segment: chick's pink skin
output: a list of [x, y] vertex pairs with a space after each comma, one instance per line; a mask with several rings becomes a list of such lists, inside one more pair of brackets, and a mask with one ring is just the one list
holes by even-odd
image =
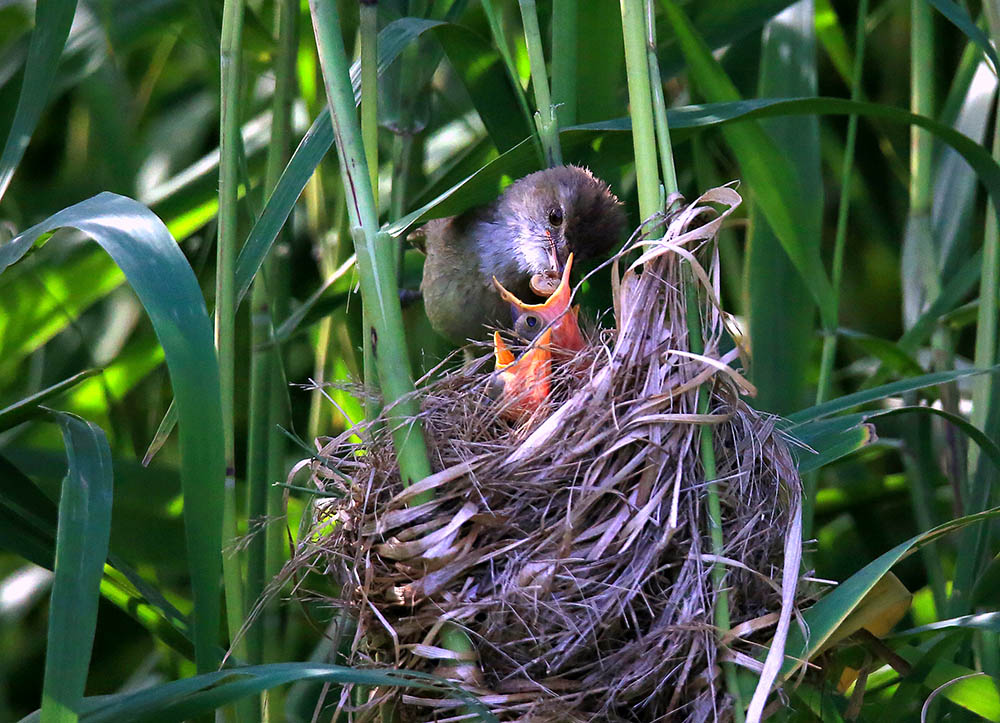
[[530, 314], [539, 318], [541, 322], [540, 328], [548, 327], [551, 332], [552, 345], [558, 350], [573, 353], [580, 351], [584, 346], [584, 340], [578, 324], [578, 308], [570, 308], [571, 297], [570, 280], [573, 258], [572, 252], [568, 258], [558, 287], [545, 302], [538, 304], [526, 304], [504, 288], [494, 276], [493, 281], [502, 298], [510, 304], [516, 330], [519, 320]]

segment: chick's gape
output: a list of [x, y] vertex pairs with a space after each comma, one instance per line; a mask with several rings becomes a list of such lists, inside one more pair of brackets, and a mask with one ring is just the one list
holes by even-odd
[[620, 238], [625, 220], [621, 205], [608, 186], [585, 169], [573, 166], [562, 166], [530, 174], [510, 185], [496, 201], [453, 217], [431, 221], [414, 235], [422, 237], [426, 258], [421, 289], [428, 317], [435, 330], [458, 345], [487, 336], [487, 326], [512, 327], [511, 303], [503, 299], [493, 283], [493, 279], [514, 296], [525, 301], [547, 297], [558, 287], [564, 266], [571, 251], [578, 260], [604, 255]]

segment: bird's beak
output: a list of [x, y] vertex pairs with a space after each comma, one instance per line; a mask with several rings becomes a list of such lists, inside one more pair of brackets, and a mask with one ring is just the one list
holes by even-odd
[[571, 297], [570, 280], [573, 258], [572, 252], [568, 258], [559, 285], [546, 301], [540, 304], [526, 304], [504, 288], [494, 276], [494, 283], [502, 298], [510, 304], [515, 324], [520, 316], [527, 314], [536, 314], [542, 321], [542, 327], [549, 327], [552, 332], [552, 342], [554, 346], [566, 351], [575, 352], [583, 348], [584, 342], [577, 320], [578, 308], [570, 308]]
[[494, 331], [494, 345], [495, 371], [501, 371], [512, 364], [515, 359], [514, 355], [509, 350], [504, 343], [499, 331]]
[[539, 339], [537, 343], [516, 360], [504, 343], [498, 332], [494, 332], [494, 353], [496, 365], [495, 383], [499, 388], [499, 396], [503, 402], [502, 417], [512, 421], [516, 421], [529, 417], [546, 404], [550, 392], [551, 382], [551, 330], [547, 330]]
[[563, 272], [563, 267], [561, 262], [558, 257], [558, 250], [556, 241], [550, 234], [549, 239], [548, 252], [552, 270], [556, 272], [557, 274]]

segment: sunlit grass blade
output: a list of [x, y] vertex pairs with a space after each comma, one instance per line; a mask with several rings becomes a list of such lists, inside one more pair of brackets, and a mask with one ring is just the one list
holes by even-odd
[[895, 639], [943, 630], [955, 629], [970, 630], [985, 630], [995, 632], [1000, 632], [1000, 612], [986, 612], [941, 620], [931, 623], [903, 630], [892, 634], [891, 638]]
[[55, 573], [51, 595], [42, 704], [42, 718], [46, 721], [75, 722], [87, 679], [97, 620], [99, 587], [109, 543], [113, 492], [111, 453], [105, 434], [100, 428], [74, 415], [55, 413], [56, 420], [62, 431], [69, 467], [61, 490], [54, 565]]
[[[451, 694], [466, 697], [470, 708], [484, 723], [496, 723], [496, 718], [471, 697], [441, 678], [424, 674], [401, 671], [373, 671], [321, 663], [275, 663], [209, 673], [152, 687], [136, 692], [85, 699], [81, 719], [87, 723], [110, 723], [114, 721], [172, 721], [190, 719], [251, 695], [282, 685], [299, 681], [325, 681], [342, 685], [403, 687], [427, 690], [443, 690]], [[37, 713], [24, 719], [24, 723], [36, 723], [40, 720]]]
[[194, 636], [199, 666], [205, 670], [215, 666], [219, 617], [219, 572], [221, 568], [222, 485], [224, 469], [218, 370], [211, 326], [201, 292], [187, 260], [161, 221], [145, 207], [129, 198], [104, 193], [60, 211], [0, 248], [0, 272], [23, 256], [42, 235], [64, 226], [78, 229], [102, 246], [121, 268], [142, 303], [163, 346], [178, 409], [180, 425], [181, 475], [185, 501], [184, 512], [190, 570], [195, 599]]
[[783, 675], [787, 678], [799, 667], [802, 661], [807, 661], [818, 651], [865, 596], [894, 565], [923, 545], [947, 534], [972, 524], [983, 523], [1000, 516], [1000, 508], [994, 508], [982, 513], [957, 518], [911, 538], [888, 551], [847, 579], [803, 613], [803, 620], [808, 631], [808, 638], [804, 640], [802, 631], [793, 627], [786, 649], [789, 657], [783, 669]]
[[[0, 284], [0, 295], [4, 300], [4, 315], [0, 320], [0, 375], [7, 377], [15, 372], [26, 356], [36, 351], [66, 329], [82, 313], [122, 284], [124, 278], [120, 270], [104, 253], [83, 251], [71, 255], [59, 265], [48, 265], [31, 268], [3, 280]], [[46, 291], [42, 294], [37, 293], [40, 288]]]
[[[122, 581], [121, 577], [113, 577], [106, 573], [100, 584], [100, 593], [103, 598], [121, 610], [126, 612], [137, 621], [156, 639], [187, 659], [194, 660], [194, 649], [191, 639], [187, 636], [170, 620], [164, 615], [162, 610]], [[220, 649], [219, 653], [220, 659], [224, 651]]]
[[[924, 691], [937, 691], [943, 697], [975, 715], [978, 720], [1000, 722], [1000, 696], [996, 683], [990, 676], [956, 663], [949, 659], [948, 652], [935, 649], [927, 653], [913, 646], [899, 646], [894, 651], [914, 667], [916, 673], [922, 660], [927, 663], [918, 673], [918, 679]], [[893, 710], [901, 712], [900, 707], [896, 706]], [[943, 641], [942, 647], [946, 646], [948, 641]], [[902, 716], [894, 719], [901, 720]]]
[[978, 27], [969, 15], [965, 8], [952, 0], [926, 0], [927, 3], [935, 8], [954, 25], [973, 43], [985, 54], [992, 66], [995, 75], [1000, 69], [1000, 60], [986, 33]]
[[80, 372], [56, 384], [52, 385], [13, 404], [0, 410], [0, 432], [4, 431], [42, 414], [41, 405], [46, 403], [71, 389], [84, 380], [99, 374], [101, 370], [94, 369]]
[[2, 200], [18, 165], [22, 158], [48, 99], [49, 92], [58, 67], [60, 56], [68, 36], [76, 9], [76, 0], [39, 0], [35, 6], [35, 26], [30, 42], [21, 89], [13, 122], [8, 134], [0, 159], [0, 200]]
[[994, 373], [996, 369], [990, 370], [966, 369], [931, 373], [891, 383], [878, 387], [849, 394], [808, 408], [787, 416], [787, 420], [791, 425], [789, 429], [794, 430], [796, 426], [865, 404], [880, 400], [891, 396], [895, 396], [981, 373]]

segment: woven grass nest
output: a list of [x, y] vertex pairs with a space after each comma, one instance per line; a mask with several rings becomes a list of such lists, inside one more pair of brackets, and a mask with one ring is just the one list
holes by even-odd
[[[742, 352], [727, 330], [729, 319], [718, 304], [720, 280], [716, 233], [741, 199], [733, 187], [711, 189], [690, 205], [675, 196], [665, 212], [647, 221], [613, 261], [614, 329], [595, 329], [574, 359], [553, 362], [549, 398], [528, 417], [513, 417], [491, 390], [493, 357], [419, 381], [422, 419], [435, 474], [404, 490], [386, 428], [362, 447], [349, 441], [354, 430], [317, 441], [318, 452], [309, 463], [315, 487], [329, 495], [317, 509], [313, 533], [303, 537], [292, 565], [329, 575], [341, 595], [328, 603], [348, 609], [359, 623], [347, 662], [355, 666], [423, 671], [455, 679], [504, 722], [730, 720], [732, 707], [721, 670], [728, 660], [762, 673], [761, 655], [772, 638], [784, 640], [795, 604], [800, 561], [799, 528], [800, 483], [787, 441], [775, 429], [775, 419], [756, 412], [741, 399], [754, 389], [733, 367]], [[368, 690], [366, 703], [351, 708], [354, 720], [378, 720], [376, 707], [392, 699], [402, 721], [462, 720], [465, 702], [409, 689]], [[714, 611], [719, 598], [712, 568], [723, 569], [732, 631], [720, 639]], [[711, 485], [721, 503], [723, 554], [714, 554], [707, 501]], [[714, 485], [707, 483], [701, 445], [702, 429], [710, 431], [716, 464]], [[698, 303], [703, 344], [690, 343], [687, 304]], [[441, 638], [464, 630], [475, 652], [453, 653]], [[783, 656], [770, 655], [758, 712]], [[710, 402], [699, 414], [698, 397], [707, 394]], [[352, 699], [343, 691], [341, 709]]]

